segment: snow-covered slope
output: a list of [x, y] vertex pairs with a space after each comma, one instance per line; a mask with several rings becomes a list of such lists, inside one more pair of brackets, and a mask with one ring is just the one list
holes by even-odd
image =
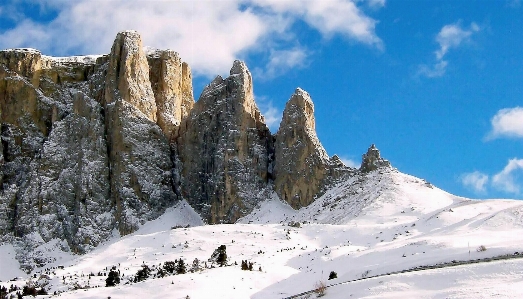
[[[22, 286], [36, 273], [35, 281], [46, 271], [49, 276], [47, 288], [51, 292], [61, 292], [60, 298], [193, 298], [283, 298], [313, 289], [317, 281], [325, 281], [328, 285], [417, 267], [449, 262], [481, 259], [523, 251], [523, 202], [511, 200], [468, 200], [451, 195], [418, 178], [403, 174], [393, 169], [380, 169], [369, 173], [355, 176], [336, 185], [311, 205], [296, 211], [274, 196], [263, 203], [250, 215], [241, 219], [239, 224], [203, 226], [201, 220], [187, 204], [183, 202], [160, 218], [146, 224], [134, 234], [114, 239], [83, 256], [75, 256], [59, 261], [48, 270], [41, 269], [18, 281], [0, 283], [8, 287], [13, 283]], [[521, 298], [523, 294], [523, 258], [384, 276], [329, 287], [324, 298], [444, 298]], [[150, 267], [153, 274], [167, 262], [182, 258], [189, 267], [198, 258], [201, 271], [131, 282], [144, 263]], [[226, 245], [229, 267], [220, 267], [208, 260], [219, 245]], [[105, 287], [105, 277], [113, 265], [119, 270], [122, 281], [117, 287]], [[241, 260], [252, 262], [254, 271], [241, 271]], [[10, 254], [2, 256], [2, 265], [14, 265]], [[327, 281], [330, 271], [336, 271], [338, 278]], [[2, 246], [2, 252], [9, 252], [9, 248]], [[188, 229], [179, 226], [190, 223]], [[292, 222], [301, 224], [288, 226]]]

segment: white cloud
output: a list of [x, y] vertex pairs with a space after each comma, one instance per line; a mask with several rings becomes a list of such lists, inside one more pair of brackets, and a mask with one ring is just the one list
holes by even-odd
[[523, 159], [518, 159], [514, 158], [514, 159], [509, 160], [507, 164], [503, 170], [492, 177], [492, 186], [499, 190], [507, 193], [511, 193], [516, 195], [520, 195], [523, 193], [521, 191], [523, 187]]
[[461, 183], [467, 188], [472, 190], [477, 193], [485, 193], [486, 191], [486, 187], [489, 180], [489, 176], [485, 174], [478, 171], [475, 171], [471, 173], [466, 173], [461, 175], [460, 178]]
[[347, 157], [340, 157], [340, 159], [345, 165], [346, 166], [354, 168], [359, 168], [361, 165], [361, 163]]
[[275, 50], [271, 51], [268, 61], [264, 69], [259, 68], [254, 71], [255, 76], [260, 78], [271, 79], [280, 75], [288, 71], [289, 69], [302, 68], [306, 66], [306, 60], [309, 54], [305, 49], [301, 48], [294, 48], [287, 50]]
[[368, 0], [368, 5], [371, 7], [376, 8], [380, 8], [385, 6], [386, 1], [384, 0]]
[[480, 27], [475, 23], [473, 21], [468, 29], [463, 29], [459, 23], [444, 25], [436, 37], [436, 41], [439, 45], [439, 49], [434, 52], [436, 60], [433, 66], [423, 65], [419, 66], [417, 75], [422, 75], [431, 78], [444, 76], [448, 65], [448, 60], [444, 60], [444, 58], [450, 49], [457, 48], [465, 42], [469, 42], [473, 34], [480, 31]]
[[476, 23], [472, 23], [469, 30], [465, 30], [458, 24], [445, 25], [437, 35], [436, 40], [440, 44], [440, 49], [437, 51], [435, 53], [437, 60], [441, 60], [447, 53], [451, 48], [455, 48], [459, 47], [461, 43], [469, 39], [472, 34], [479, 31], [479, 27]]
[[523, 138], [523, 108], [521, 107], [512, 108], [502, 109], [497, 112], [495, 116], [491, 119], [491, 123], [492, 127], [491, 132], [487, 135], [486, 139], [488, 140], [503, 137]]
[[418, 75], [422, 75], [431, 78], [440, 77], [444, 75], [446, 71], [446, 68], [448, 64], [448, 62], [444, 60], [441, 60], [433, 65], [433, 66], [424, 65], [420, 65], [418, 71]]
[[[293, 23], [302, 20], [326, 37], [333, 35], [342, 35], [349, 39], [374, 47], [382, 47], [382, 42], [375, 32], [376, 21], [363, 13], [354, 0], [324, 0], [320, 1], [304, 0], [289, 1], [275, 0], [206, 0], [156, 1], [134, 0], [95, 1], [85, 0], [71, 1], [59, 0], [43, 1], [42, 7], [56, 9], [58, 13], [56, 18], [45, 23], [39, 23], [27, 17], [14, 28], [0, 33], [0, 48], [31, 47], [40, 49], [45, 53], [57, 55], [108, 53], [117, 32], [130, 29], [137, 30], [142, 36], [145, 45], [160, 48], [169, 48], [179, 52], [181, 57], [189, 62], [195, 74], [213, 76], [227, 73], [234, 59], [244, 59], [250, 51], [257, 51], [261, 48], [271, 48], [277, 53], [287, 53], [288, 57], [295, 59], [293, 63], [287, 63], [287, 67], [299, 66], [303, 59], [296, 50], [296, 44], [281, 44], [281, 40], [287, 39]], [[38, 3], [33, 0], [19, 0], [16, 5], [24, 5], [25, 2]], [[276, 62], [269, 61], [273, 68], [278, 68]]]

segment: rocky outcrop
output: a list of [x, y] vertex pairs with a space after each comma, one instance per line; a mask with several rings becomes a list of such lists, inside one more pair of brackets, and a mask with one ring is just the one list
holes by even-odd
[[243, 62], [235, 61], [228, 78], [224, 79], [218, 76], [205, 88], [188, 117], [181, 123], [179, 135], [176, 140], [180, 162], [179, 169], [181, 176], [181, 194], [209, 223], [231, 223], [250, 212], [258, 201], [265, 199], [262, 191], [267, 189], [268, 181], [271, 176], [270, 165], [273, 154], [272, 137], [259, 110], [254, 101], [252, 79], [251, 74]]
[[362, 163], [360, 169], [361, 172], [366, 173], [370, 172], [379, 168], [387, 167], [391, 167], [391, 165], [389, 161], [384, 159], [380, 157], [380, 153], [379, 151], [373, 143], [368, 149], [367, 153], [363, 154], [362, 157]]
[[[156, 122], [161, 123], [157, 115], [169, 114], [163, 106], [157, 110], [157, 98], [152, 88], [149, 70], [157, 71], [155, 67], [150, 68], [138, 33], [127, 31], [118, 34], [110, 54], [96, 57], [55, 58], [41, 55], [37, 50], [21, 49], [0, 51], [0, 110], [1, 132], [0, 155], [0, 242], [10, 240], [17, 243], [25, 254], [19, 256], [19, 260], [28, 267], [48, 262], [39, 248], [53, 241], [59, 249], [82, 253], [96, 246], [110, 236], [116, 228], [122, 235], [135, 231], [141, 223], [158, 216], [177, 199], [173, 187], [173, 164], [169, 139]], [[172, 69], [162, 69], [158, 91], [178, 90], [180, 99], [179, 118], [173, 123], [177, 125], [192, 107], [192, 96], [189, 67], [182, 64]], [[170, 62], [171, 56], [167, 55], [163, 59]], [[168, 78], [180, 78], [174, 83]], [[167, 101], [178, 103], [167, 96]]]
[[125, 31], [117, 34], [111, 50], [105, 85], [105, 104], [111, 104], [116, 101], [122, 100], [128, 103], [142, 113], [152, 122], [156, 122], [157, 116], [157, 110], [154, 96], [149, 79], [149, 68], [146, 56], [144, 52], [140, 35], [134, 31]]
[[187, 63], [183, 62], [175, 51], [167, 50], [156, 50], [148, 53], [147, 57], [149, 64], [149, 72], [151, 85], [155, 96], [157, 111], [157, 123], [170, 141], [176, 136], [178, 127], [183, 119], [187, 117], [194, 104], [191, 70]]
[[113, 45], [109, 60], [105, 89], [105, 108], [111, 183], [111, 198], [115, 205], [118, 228], [121, 234], [127, 234], [137, 229], [139, 224], [159, 216], [167, 207], [172, 205], [176, 198], [173, 188], [171, 152], [168, 139], [156, 123], [157, 115], [156, 103], [149, 79], [149, 66], [141, 42], [140, 36], [135, 32], [126, 31], [118, 34]]
[[298, 87], [286, 105], [275, 142], [274, 187], [278, 195], [296, 209], [309, 205], [320, 193], [328, 181], [339, 177], [344, 170], [344, 166], [336, 155], [331, 161], [317, 136], [315, 129], [314, 106], [309, 94]]
[[[24, 244], [24, 250], [29, 251], [51, 240], [65, 240], [65, 247], [75, 252], [85, 252], [107, 238], [113, 228], [112, 203], [108, 201], [109, 191], [107, 145], [105, 139], [102, 106], [85, 92], [90, 89], [85, 82], [76, 85], [73, 78], [58, 83], [60, 77], [65, 78], [76, 70], [83, 74], [95, 69], [95, 60], [52, 68], [58, 62], [33, 50], [32, 49], [0, 51], [0, 108], [2, 157], [0, 167], [2, 175], [0, 190], [0, 241], [14, 238]], [[20, 260], [23, 265], [45, 263], [43, 259], [29, 260], [23, 256]]]
[[[308, 93], [298, 88], [287, 103], [279, 129], [275, 137], [271, 134], [254, 100], [252, 77], [244, 62], [235, 61], [227, 78], [217, 77], [204, 89], [197, 103], [193, 100], [191, 70], [176, 52], [168, 50], [143, 50], [140, 36], [134, 31], [118, 32], [109, 55], [60, 58], [47, 57], [35, 50], [23, 49], [0, 51], [0, 241], [14, 241], [22, 253], [18, 259], [28, 267], [53, 261], [44, 252], [52, 248], [80, 253], [90, 250], [108, 238], [116, 230], [122, 235], [133, 232], [144, 222], [156, 218], [179, 199], [185, 199], [209, 223], [232, 223], [251, 212], [257, 204], [276, 193], [296, 209], [309, 205], [331, 184], [352, 170], [344, 166], [338, 156], [328, 157], [315, 132], [314, 106]], [[361, 163], [363, 173], [388, 164], [372, 146]]]

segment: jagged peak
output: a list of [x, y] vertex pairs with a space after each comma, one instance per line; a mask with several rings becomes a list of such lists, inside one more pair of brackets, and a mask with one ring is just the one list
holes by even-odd
[[250, 72], [247, 67], [244, 61], [236, 60], [235, 60], [232, 67], [230, 71], [230, 74], [231, 76], [236, 75], [243, 75], [248, 74], [250, 77]]
[[390, 168], [391, 166], [390, 162], [388, 160], [381, 158], [380, 152], [375, 145], [376, 144], [371, 144], [367, 151], [362, 157], [362, 163], [360, 169], [363, 172], [368, 172], [384, 167]]

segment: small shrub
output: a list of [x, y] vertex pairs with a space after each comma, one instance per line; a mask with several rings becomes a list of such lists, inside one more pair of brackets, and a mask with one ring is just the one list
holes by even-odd
[[331, 271], [329, 275], [328, 281], [329, 280], [336, 279], [337, 277], [337, 273], [335, 271]]
[[483, 245], [482, 245], [477, 248], [477, 252], [483, 252], [487, 250], [487, 248]]
[[314, 292], [318, 295], [316, 296], [321, 297], [325, 295], [326, 293], [326, 287], [327, 289], [325, 282], [321, 281], [320, 281], [316, 283], [314, 287]]
[[241, 265], [241, 270], [248, 270], [248, 262], [245, 260], [246, 261], [242, 260]]
[[192, 265], [190, 271], [194, 273], [194, 272], [198, 272], [202, 270], [202, 268], [200, 264], [200, 262], [198, 258], [195, 258], [192, 263]]

